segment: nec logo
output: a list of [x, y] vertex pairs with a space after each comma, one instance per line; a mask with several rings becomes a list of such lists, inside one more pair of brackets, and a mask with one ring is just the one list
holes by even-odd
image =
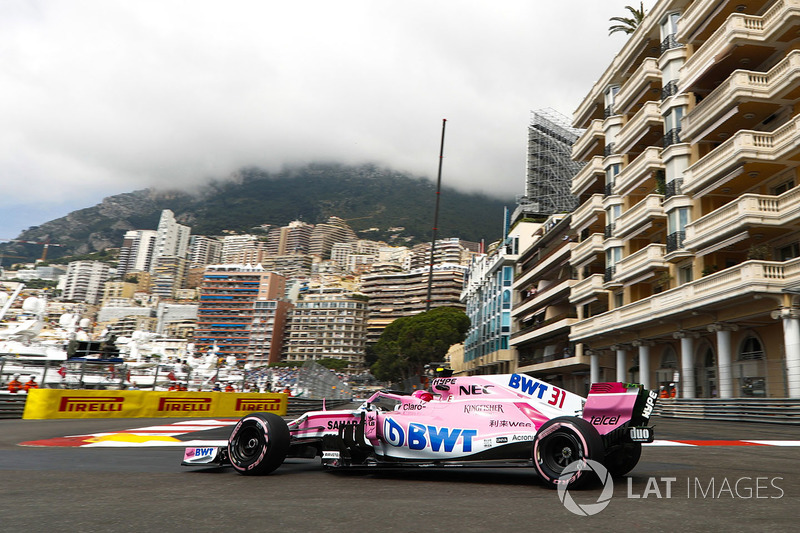
[[240, 411], [254, 412], [257, 411], [276, 411], [280, 410], [281, 400], [277, 398], [271, 399], [249, 398], [239, 398], [237, 400], [235, 410]]
[[85, 396], [66, 396], [61, 398], [58, 411], [62, 412], [121, 412], [124, 401], [124, 397], [107, 397]]
[[463, 386], [459, 386], [459, 394], [464, 395], [480, 395], [491, 394], [491, 391], [489, 389], [493, 387], [493, 385], [485, 385], [481, 386], [477, 385]]
[[212, 410], [211, 409], [212, 398], [165, 398], [161, 397], [159, 401], [158, 411], [176, 412], [204, 412]]

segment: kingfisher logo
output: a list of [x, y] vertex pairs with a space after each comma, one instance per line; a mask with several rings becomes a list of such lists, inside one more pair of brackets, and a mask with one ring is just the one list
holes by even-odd
[[278, 398], [267, 399], [259, 398], [237, 398], [235, 410], [238, 411], [254, 412], [271, 411], [279, 411], [281, 407], [281, 400]]
[[86, 396], [65, 396], [61, 398], [58, 411], [62, 412], [121, 412], [124, 401], [124, 397], [108, 397]]
[[207, 412], [211, 410], [212, 398], [166, 398], [162, 397], [159, 401], [158, 411], [171, 412]]

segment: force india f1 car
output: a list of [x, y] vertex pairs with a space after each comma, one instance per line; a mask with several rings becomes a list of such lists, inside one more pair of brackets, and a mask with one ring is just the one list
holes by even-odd
[[658, 395], [635, 385], [619, 383], [594, 383], [587, 399], [523, 374], [439, 378], [432, 380], [430, 392], [422, 390], [409, 394], [386, 390], [376, 393], [355, 410], [329, 410], [308, 412], [290, 422], [272, 413], [252, 413], [241, 418], [231, 432], [227, 447], [186, 448], [183, 466], [232, 466], [237, 472], [247, 475], [268, 474], [280, 466], [286, 457], [321, 458], [322, 465], [330, 469], [459, 466], [533, 466], [546, 485], [556, 487], [561, 484], [574, 487], [586, 482], [592, 469], [580, 469], [562, 479], [562, 473], [572, 462], [592, 460], [602, 463], [612, 476], [621, 476], [633, 469], [640, 458], [642, 443], [653, 441], [653, 428], [647, 425]]

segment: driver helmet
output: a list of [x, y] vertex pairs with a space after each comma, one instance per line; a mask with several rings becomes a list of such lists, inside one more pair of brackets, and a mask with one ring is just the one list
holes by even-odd
[[419, 399], [423, 401], [427, 402], [433, 399], [433, 394], [427, 391], [423, 390], [417, 390], [412, 393], [412, 397]]

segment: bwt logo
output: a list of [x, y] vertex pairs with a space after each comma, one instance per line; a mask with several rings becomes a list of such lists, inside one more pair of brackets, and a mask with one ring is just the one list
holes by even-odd
[[422, 450], [429, 446], [431, 450], [437, 452], [442, 449], [446, 452], [452, 452], [460, 439], [462, 452], [472, 452], [472, 440], [477, 434], [477, 430], [472, 430], [441, 428], [411, 422], [408, 427], [408, 435], [407, 439], [403, 427], [393, 419], [387, 418], [384, 423], [384, 437], [391, 446], [400, 447], [406, 445], [412, 450]]
[[212, 399], [210, 398], [165, 398], [161, 397], [159, 401], [158, 411], [176, 412], [175, 411], [183, 412], [190, 411], [188, 412], [196, 411], [203, 412], [210, 411]]
[[547, 385], [532, 378], [530, 378], [516, 374], [512, 374], [509, 381], [509, 387], [519, 390], [531, 396], [535, 396], [540, 399], [542, 399], [545, 392], [548, 388]]
[[58, 412], [121, 412], [124, 401], [124, 397], [106, 397], [84, 396], [65, 396], [61, 398]]
[[237, 398], [235, 410], [240, 411], [254, 412], [259, 411], [280, 411], [281, 400], [277, 398], [272, 399], [250, 398]]

